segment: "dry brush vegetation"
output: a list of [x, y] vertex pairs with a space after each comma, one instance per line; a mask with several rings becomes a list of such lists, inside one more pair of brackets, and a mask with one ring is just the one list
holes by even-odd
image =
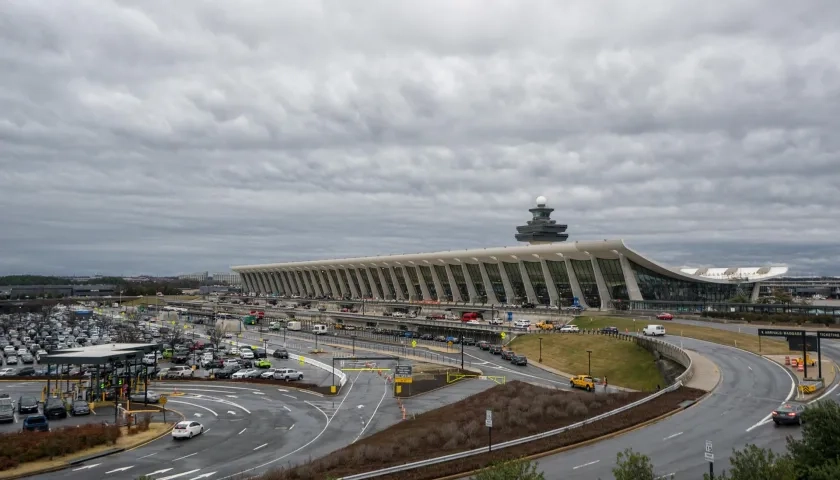
[[44, 459], [48, 459], [74, 453], [94, 447], [108, 444], [112, 445], [116, 443], [121, 434], [120, 427], [113, 425], [90, 424], [76, 427], [67, 427], [45, 432], [28, 432], [0, 434], [0, 471], [14, 468], [23, 463]]
[[458, 402], [422, 414], [413, 419], [404, 421], [326, 456], [298, 466], [278, 469], [263, 476], [262, 480], [310, 480], [337, 477], [486, 446], [488, 438], [487, 429], [484, 425], [485, 411], [490, 408], [494, 413], [493, 443], [497, 443], [569, 425], [616, 408], [641, 398], [648, 394], [622, 392], [608, 395], [579, 392], [566, 392], [515, 381], [491, 389]]

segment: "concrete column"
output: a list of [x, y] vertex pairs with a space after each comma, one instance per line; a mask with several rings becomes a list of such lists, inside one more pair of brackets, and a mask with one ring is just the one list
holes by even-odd
[[381, 288], [375, 280], [373, 275], [368, 267], [363, 267], [363, 268], [370, 283], [371, 287], [373, 291], [372, 294], [374, 298], [384, 299], [384, 295], [380, 292]]
[[518, 264], [518, 265], [525, 289], [528, 300], [536, 305], [540, 304], [527, 271], [526, 267], [523, 261], [521, 259]]
[[750, 302], [755, 304], [758, 300], [760, 291], [760, 287], [759, 282], [755, 282], [753, 286], [752, 291], [750, 297]]
[[251, 282], [251, 273], [246, 272], [242, 272], [241, 274], [240, 272], [240, 277], [244, 286], [244, 289], [246, 294], [253, 291], [253, 285]]
[[275, 283], [276, 283], [281, 294], [282, 295], [289, 293], [282, 281], [279, 271], [276, 271], [272, 274], [274, 275]]
[[316, 296], [323, 296], [323, 293], [315, 275], [315, 273], [311, 270], [307, 270], [307, 275], [311, 285], [313, 286]]
[[358, 283], [358, 287], [361, 291], [360, 292], [359, 298], [363, 298], [370, 295], [366, 286], [363, 280], [361, 273], [358, 268], [353, 268], [352, 271], [356, 278]]
[[309, 286], [302, 272], [298, 270], [294, 270], [294, 274], [299, 283], [301, 290], [302, 290], [301, 295], [308, 298], [308, 293], [312, 291], [311, 286]]
[[[336, 291], [340, 292], [341, 299], [342, 298], [349, 294], [348, 288], [349, 287], [345, 286], [346, 279], [342, 278], [340, 268], [333, 268], [332, 271], [334, 271], [336, 280], [333, 280], [333, 283], [338, 282]], [[329, 276], [332, 281], [333, 275], [331, 273]]]
[[628, 297], [630, 301], [642, 301], [644, 300], [639, 287], [631, 265], [628, 259], [623, 254], [619, 254], [620, 265], [621, 265], [623, 275], [628, 292]]
[[281, 271], [281, 278], [285, 283], [289, 290], [290, 294], [294, 294], [299, 293], [298, 289], [291, 276], [289, 271]]
[[505, 293], [507, 300], [505, 303], [510, 304], [514, 304], [515, 294], [507, 274], [505, 267], [501, 261], [497, 263], [501, 277]]
[[408, 274], [405, 266], [401, 266], [402, 274], [406, 283], [407, 288], [409, 295], [409, 301], [418, 300], [418, 296], [410, 277]]
[[320, 274], [320, 267], [313, 267], [314, 269], [310, 271], [312, 279], [316, 286], [316, 289], [320, 291], [320, 295], [326, 296], [330, 295], [329, 289], [324, 285], [322, 277]]
[[[482, 276], [482, 280], [484, 284], [487, 295], [487, 302], [490, 304], [498, 304], [500, 303], [496, 296], [491, 282], [484, 263], [479, 261], [478, 265]], [[506, 284], [505, 287], [506, 295], [508, 295], [508, 288], [509, 288]], [[504, 279], [507, 277], [503, 276], [501, 277]], [[500, 269], [500, 273], [503, 274], [503, 273]]]
[[[436, 269], [434, 265], [428, 265], [432, 276], [433, 283], [435, 287], [437, 294], [437, 301], [444, 301], [448, 302], [448, 299], [442, 300], [445, 295], [443, 285], [441, 281], [438, 276]], [[454, 292], [453, 297], [454, 299]]]
[[564, 260], [570, 284], [572, 290], [573, 296], [578, 298], [581, 306], [585, 308], [589, 308], [585, 298], [582, 293], [580, 286], [570, 260], [570, 259], [564, 256]]
[[452, 292], [453, 301], [458, 302], [464, 301], [461, 296], [457, 283], [451, 268], [450, 264], [446, 263], [444, 266], [449, 284]]
[[388, 266], [387, 268], [390, 274], [392, 282], [395, 288], [396, 299], [401, 301], [405, 300], [403, 293], [398, 280], [397, 274], [393, 266]]
[[342, 298], [342, 292], [339, 288], [334, 279], [331, 273], [331, 269], [327, 268], [325, 271], [325, 276], [327, 277], [328, 283], [332, 292], [333, 298]]
[[393, 298], [388, 287], [389, 285], [385, 276], [382, 272], [381, 267], [371, 267], [376, 270], [378, 278], [379, 278], [381, 287], [383, 288], [382, 295], [382, 299], [393, 299]]
[[549, 269], [547, 263], [545, 259], [540, 259], [541, 268], [550, 298], [550, 302], [551, 306], [557, 306], [560, 304], [559, 293], [554, 282]]
[[271, 271], [270, 271], [266, 273], [267, 276], [272, 289], [272, 292], [276, 294], [280, 294], [281, 290], [281, 289], [278, 285], [275, 277], [275, 273]]
[[350, 291], [352, 298], [362, 298], [362, 296], [359, 292], [356, 286], [355, 282], [353, 282], [351, 277], [354, 273], [353, 269], [348, 268], [344, 268], [343, 270], [344, 277], [347, 281]]
[[262, 272], [257, 272], [256, 277], [257, 277], [258, 285], [259, 290], [258, 291], [259, 293], [264, 294], [268, 293], [268, 289], [266, 285], [263, 277]]
[[306, 297], [306, 292], [307, 290], [299, 271], [293, 269], [290, 273], [296, 284], [298, 288], [298, 292], [302, 297]]
[[280, 281], [286, 289], [286, 294], [289, 295], [295, 293], [295, 289], [293, 285], [289, 281], [289, 277], [284, 270], [280, 270]]
[[322, 267], [319, 267], [316, 272], [317, 277], [321, 285], [323, 291], [328, 295], [334, 297], [336, 296], [332, 290], [328, 281], [325, 277]]
[[469, 300], [472, 303], [478, 303], [479, 297], [475, 288], [475, 284], [471, 277], [470, 273], [465, 263], [462, 263], [461, 266], [467, 285], [468, 293], [470, 297]]
[[422, 295], [424, 300], [432, 300], [432, 297], [427, 285], [425, 279], [419, 266], [415, 265], [414, 267], [415, 271], [418, 276], [419, 285], [421, 290]]
[[590, 255], [590, 260], [594, 273], [601, 301], [601, 310], [606, 310], [610, 308], [611, 300], [612, 300], [611, 293], [608, 288], [603, 277], [597, 257]]

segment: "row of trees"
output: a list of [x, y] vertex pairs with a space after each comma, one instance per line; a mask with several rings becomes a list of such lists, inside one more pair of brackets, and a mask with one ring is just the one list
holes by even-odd
[[[114, 285], [117, 292], [122, 292], [122, 296], [151, 296], [161, 293], [165, 295], [179, 295], [183, 289], [198, 289], [201, 283], [197, 280], [177, 279], [158, 279], [146, 281], [128, 281], [120, 277], [102, 277], [83, 281], [62, 277], [27, 275], [15, 275], [13, 276], [0, 276], [0, 285], [27, 286], [42, 285], [46, 286], [67, 285]], [[45, 293], [45, 297], [49, 298], [55, 296], [51, 293]], [[60, 298], [63, 295], [55, 295]]]
[[[829, 400], [819, 402], [807, 408], [803, 415], [802, 440], [787, 437], [786, 452], [778, 453], [749, 444], [740, 450], [735, 450], [730, 458], [730, 470], [715, 476], [717, 480], [840, 480], [840, 405]], [[662, 477], [662, 472], [656, 472], [651, 458], [630, 449], [617, 454], [616, 464], [612, 471], [616, 480], [654, 480]], [[496, 464], [473, 476], [471, 480], [545, 480], [545, 476], [539, 469], [537, 463], [522, 459]], [[704, 474], [704, 480], [710, 480], [708, 474]]]

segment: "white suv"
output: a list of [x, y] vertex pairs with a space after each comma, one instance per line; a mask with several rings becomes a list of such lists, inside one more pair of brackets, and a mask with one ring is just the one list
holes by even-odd
[[514, 323], [514, 327], [519, 328], [528, 328], [531, 326], [531, 322], [528, 320], [521, 319], [519, 320], [515, 320]]
[[286, 368], [283, 368], [275, 370], [274, 375], [274, 380], [283, 380], [287, 381], [296, 380], [303, 381], [303, 373], [293, 369]]
[[175, 366], [171, 367], [166, 374], [166, 378], [181, 377], [192, 377], [194, 374], [193, 370], [189, 367], [181, 365], [182, 366]]

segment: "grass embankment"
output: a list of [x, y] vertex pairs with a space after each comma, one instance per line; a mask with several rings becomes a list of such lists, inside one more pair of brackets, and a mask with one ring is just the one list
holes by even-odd
[[[592, 350], [591, 360], [592, 364], [591, 371], [593, 376], [600, 378], [607, 377], [609, 384], [644, 391], [654, 391], [657, 385], [665, 385], [663, 377], [656, 365], [652, 354], [634, 342], [600, 335], [558, 334], [542, 335], [542, 364], [573, 375], [589, 373], [589, 356], [586, 350]], [[522, 354], [533, 361], [538, 361], [540, 354], [539, 337], [535, 335], [526, 335], [516, 338], [510, 345], [511, 349], [517, 353]]]
[[763, 354], [786, 354], [790, 353], [787, 342], [765, 338], [761, 339], [761, 348], [759, 352], [759, 337], [755, 335], [708, 327], [676, 323], [671, 321], [638, 319], [610, 317], [587, 317], [583, 316], [576, 319], [573, 323], [583, 329], [600, 329], [607, 326], [617, 327], [622, 332], [641, 332], [648, 324], [655, 324], [664, 325], [669, 336], [681, 336], [740, 348], [751, 352]]
[[[151, 423], [148, 430], [132, 435], [127, 435], [127, 427], [120, 427], [120, 435], [114, 443], [107, 442], [103, 444], [47, 459], [33, 461], [22, 463], [17, 466], [0, 471], [0, 479], [17, 477], [34, 474], [39, 471], [61, 467], [72, 461], [109, 450], [115, 448], [130, 449], [148, 442], [165, 433], [170, 428], [172, 424]], [[52, 434], [52, 431], [48, 434], [27, 434], [31, 436], [43, 436]], [[48, 445], [51, 449], [56, 445]], [[66, 438], [59, 441], [65, 442]]]
[[157, 304], [164, 305], [168, 301], [190, 301], [200, 299], [200, 296], [188, 295], [171, 295], [162, 297], [154, 296], [147, 296], [123, 302], [123, 306], [157, 305]]

